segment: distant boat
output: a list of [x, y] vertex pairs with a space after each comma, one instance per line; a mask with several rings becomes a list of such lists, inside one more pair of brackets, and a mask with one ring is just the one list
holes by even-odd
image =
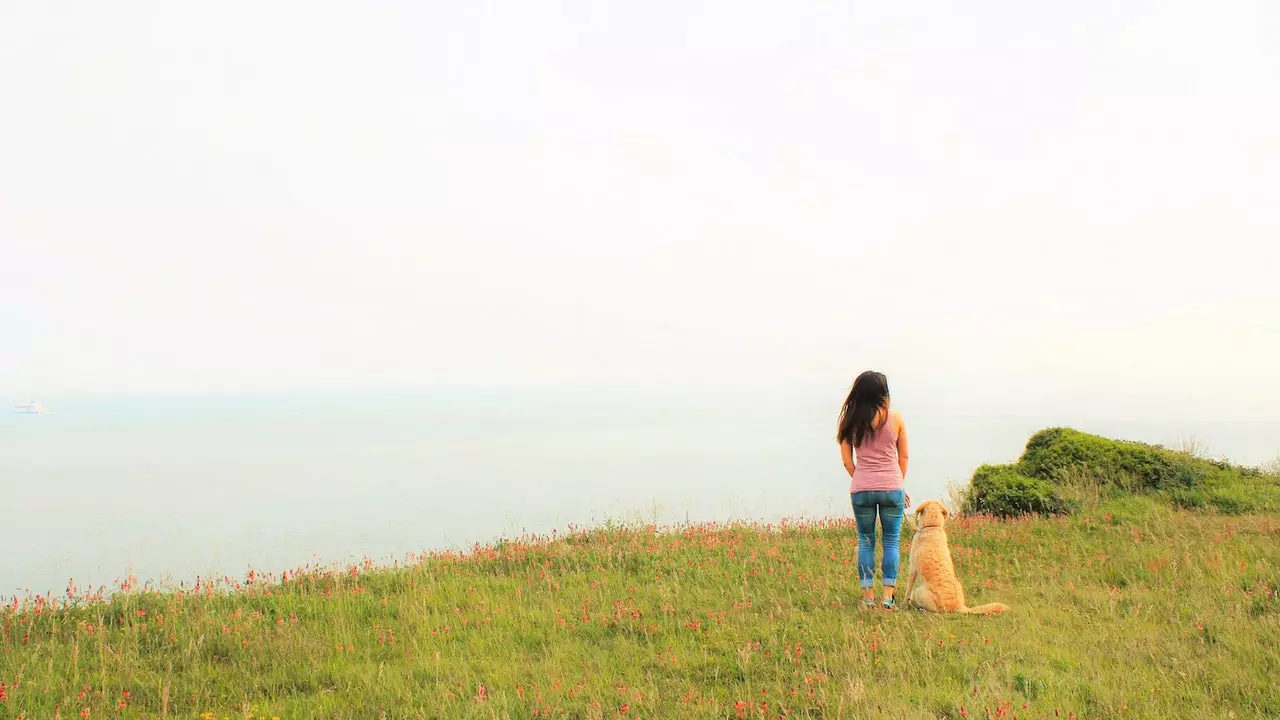
[[40, 405], [33, 400], [29, 403], [16, 405], [14, 407], [14, 412], [22, 414], [40, 414], [47, 413], [48, 409]]

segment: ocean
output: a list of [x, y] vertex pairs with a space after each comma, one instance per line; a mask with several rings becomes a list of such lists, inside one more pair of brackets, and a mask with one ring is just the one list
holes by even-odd
[[[106, 586], [133, 573], [140, 581], [169, 584], [225, 574], [240, 579], [251, 569], [269, 572], [370, 559], [384, 563], [418, 553], [608, 522], [760, 521], [849, 515], [848, 480], [832, 437], [840, 398], [807, 392], [759, 397], [614, 397], [582, 395], [467, 393], [176, 396], [75, 396], [40, 398], [51, 414], [0, 413], [0, 596], [63, 591], [72, 578], [80, 588]], [[980, 462], [1013, 462], [1034, 430], [1063, 423], [1119, 437], [1170, 444], [1191, 436], [1214, 452], [1251, 465], [1269, 461], [1280, 449], [1280, 420], [1074, 419], [1059, 412], [977, 410], [917, 401], [902, 405], [913, 450], [907, 488], [915, 501], [944, 496], [948, 482], [963, 482]]]

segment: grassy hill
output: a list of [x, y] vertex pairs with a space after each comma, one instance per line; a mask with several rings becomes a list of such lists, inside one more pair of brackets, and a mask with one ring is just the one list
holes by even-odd
[[973, 603], [1005, 601], [1013, 610], [996, 618], [860, 610], [854, 562], [856, 539], [849, 519], [772, 526], [610, 527], [431, 556], [399, 568], [353, 567], [342, 570], [263, 575], [182, 591], [125, 590], [107, 600], [27, 598], [0, 611], [0, 718], [547, 718], [941, 718], [1280, 717], [1280, 514], [1225, 514], [1174, 507], [1153, 495], [1126, 495], [1062, 516], [1008, 520], [972, 515], [955, 520], [949, 529], [955, 562]]

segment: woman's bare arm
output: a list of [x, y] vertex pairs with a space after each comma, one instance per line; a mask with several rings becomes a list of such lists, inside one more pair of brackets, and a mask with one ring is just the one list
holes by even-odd
[[898, 461], [902, 476], [905, 480], [907, 474], [909, 461], [909, 450], [908, 437], [905, 423], [900, 414], [897, 417], [898, 426], [897, 435], [897, 443]]
[[841, 441], [840, 445], [843, 464], [852, 479], [855, 469], [852, 447], [848, 441]]

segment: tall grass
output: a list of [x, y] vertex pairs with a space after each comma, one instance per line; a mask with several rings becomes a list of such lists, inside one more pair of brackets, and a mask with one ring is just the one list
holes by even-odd
[[1262, 472], [1274, 480], [1280, 481], [1280, 454], [1279, 454], [1261, 467]]
[[1275, 717], [1280, 714], [1280, 598], [1280, 516], [1219, 516], [1175, 510], [1148, 497], [1128, 497], [1076, 516], [1001, 522], [972, 515], [949, 527], [955, 563], [973, 604], [999, 600], [1014, 609], [997, 618], [934, 616], [911, 611], [862, 611], [857, 604], [856, 537], [848, 520], [770, 526], [618, 527], [504, 542], [463, 554], [437, 553], [397, 568], [361, 566], [249, 577], [165, 592], [131, 587], [99, 601], [71, 587], [66, 598], [19, 598], [0, 612], [0, 718], [280, 717], [285, 718], [830, 718]]
[[1210, 459], [1209, 449], [1206, 443], [1193, 436], [1189, 436], [1179, 440], [1172, 450], [1193, 459]]

